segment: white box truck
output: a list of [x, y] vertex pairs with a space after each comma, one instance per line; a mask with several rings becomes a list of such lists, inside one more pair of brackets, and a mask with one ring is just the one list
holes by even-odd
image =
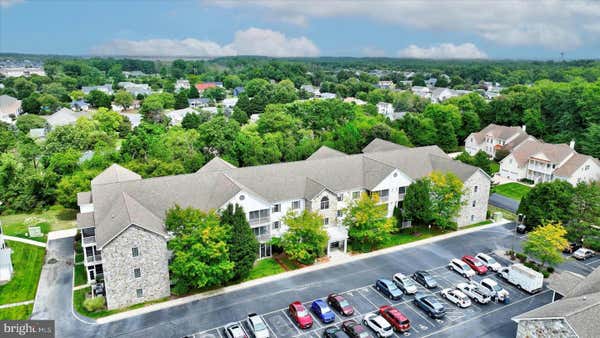
[[508, 282], [530, 293], [536, 293], [542, 290], [543, 284], [543, 274], [536, 271], [521, 264], [514, 264], [503, 268], [499, 271], [499, 275]]

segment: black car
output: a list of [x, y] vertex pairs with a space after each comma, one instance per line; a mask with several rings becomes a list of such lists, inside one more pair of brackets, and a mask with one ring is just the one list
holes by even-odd
[[573, 253], [582, 247], [583, 246], [579, 243], [575, 242], [571, 242], [563, 251], [563, 253], [567, 253], [571, 254]]
[[375, 288], [387, 297], [392, 300], [398, 300], [402, 299], [403, 293], [395, 284], [395, 283], [390, 280], [384, 279], [380, 279], [376, 281]]
[[517, 233], [524, 234], [526, 233], [526, 226], [523, 224], [519, 224], [518, 226], [517, 224], [516, 231]]
[[324, 337], [327, 338], [350, 338], [343, 330], [334, 326], [335, 327], [330, 327], [325, 329], [324, 333]]
[[444, 306], [435, 296], [426, 294], [421, 292], [415, 293], [414, 304], [420, 308], [432, 318], [442, 318], [446, 315], [446, 311]]
[[420, 284], [428, 288], [432, 289], [437, 287], [438, 285], [436, 280], [426, 271], [425, 271], [420, 270], [415, 272], [412, 276], [412, 278]]
[[343, 331], [353, 338], [373, 338], [365, 327], [354, 320], [347, 320], [342, 323], [342, 327]]

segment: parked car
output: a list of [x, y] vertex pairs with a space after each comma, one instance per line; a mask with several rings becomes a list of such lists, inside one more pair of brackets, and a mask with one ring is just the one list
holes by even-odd
[[435, 296], [426, 294], [421, 292], [417, 292], [413, 301], [415, 305], [423, 310], [427, 314], [432, 318], [443, 318], [446, 314], [446, 310], [444, 306]]
[[576, 242], [571, 242], [563, 251], [563, 253], [567, 253], [571, 254], [582, 248], [582, 245], [580, 243]]
[[456, 272], [462, 276], [466, 278], [469, 278], [475, 275], [477, 273], [472, 269], [471, 269], [469, 265], [468, 265], [464, 262], [458, 259], [454, 258], [450, 262], [448, 266], [449, 269]]
[[525, 234], [527, 229], [525, 225], [524, 224], [520, 224], [516, 226], [516, 232], [521, 234]]
[[456, 288], [466, 295], [480, 304], [488, 304], [491, 300], [491, 294], [476, 283], [472, 282], [470, 283], [457, 283]]
[[242, 327], [237, 323], [230, 323], [225, 326], [225, 334], [227, 338], [248, 338], [248, 337]]
[[334, 326], [333, 327], [329, 327], [325, 329], [324, 333], [324, 337], [327, 338], [350, 338], [350, 336], [341, 329]]
[[402, 298], [403, 294], [401, 290], [391, 281], [387, 279], [380, 279], [376, 281], [375, 288], [387, 297], [393, 300], [399, 300]]
[[268, 329], [265, 323], [261, 317], [255, 313], [250, 313], [252, 314], [248, 314], [247, 324], [251, 331], [251, 332], [255, 338], [269, 338], [270, 334]]
[[420, 284], [428, 288], [432, 289], [437, 287], [437, 282], [429, 273], [425, 271], [420, 270], [415, 272], [412, 276], [412, 278]]
[[501, 302], [505, 303], [509, 303], [509, 297], [510, 295], [508, 291], [501, 286], [494, 280], [490, 278], [485, 278], [479, 282], [480, 286], [486, 289], [492, 294], [492, 298], [496, 299]]
[[371, 329], [375, 332], [378, 337], [388, 337], [393, 336], [394, 332], [393, 328], [389, 322], [385, 320], [382, 316], [371, 313], [366, 314], [363, 319], [363, 324]]
[[441, 290], [441, 296], [445, 299], [452, 303], [461, 308], [467, 308], [472, 304], [468, 296], [459, 290], [454, 288], [448, 288]]
[[310, 328], [313, 324], [312, 318], [302, 303], [297, 300], [289, 305], [288, 309], [290, 316], [296, 323], [301, 329], [305, 329]]
[[574, 252], [572, 256], [577, 259], [580, 260], [585, 260], [595, 255], [594, 251], [591, 250], [586, 248], [580, 248]]
[[332, 293], [327, 297], [327, 301], [328, 305], [340, 313], [345, 316], [352, 316], [354, 313], [354, 309], [344, 297], [338, 294]]
[[514, 264], [510, 266], [502, 268], [499, 272], [499, 275], [508, 282], [530, 293], [535, 293], [541, 291], [543, 287], [543, 274], [525, 266], [519, 263], [520, 264]]
[[330, 309], [326, 302], [320, 299], [316, 299], [318, 300], [313, 301], [311, 305], [311, 310], [315, 315], [318, 318], [324, 323], [330, 323], [334, 321], [335, 320], [335, 316], [334, 312]]
[[486, 254], [482, 253], [478, 253], [475, 257], [481, 261], [488, 269], [496, 272], [500, 270], [503, 266], [492, 257]]
[[396, 308], [389, 305], [379, 307], [379, 314], [390, 323], [395, 330], [399, 332], [407, 332], [410, 328], [410, 322], [408, 318], [401, 312]]
[[411, 279], [407, 276], [401, 273], [396, 273], [393, 277], [393, 281], [400, 290], [405, 294], [413, 294], [417, 292], [417, 286], [412, 279]]
[[357, 321], [353, 320], [347, 320], [342, 323], [342, 330], [346, 333], [353, 338], [373, 338], [372, 336], [363, 325], [359, 324]]
[[478, 259], [472, 256], [466, 255], [462, 257], [462, 261], [466, 263], [470, 267], [478, 274], [482, 275], [487, 273], [487, 267]]

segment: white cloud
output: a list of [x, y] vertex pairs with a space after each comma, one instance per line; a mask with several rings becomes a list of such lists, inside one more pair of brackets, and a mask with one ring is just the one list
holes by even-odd
[[370, 1], [354, 0], [288, 0], [284, 1], [270, 0], [248, 0], [244, 1], [220, 0], [204, 0], [205, 3], [226, 7], [257, 7], [267, 9], [265, 15], [279, 18], [285, 22], [307, 25], [310, 18], [353, 17], [368, 18], [374, 21], [433, 31], [472, 33], [490, 41], [503, 45], [518, 46], [540, 46], [552, 49], [568, 49], [580, 46], [583, 42], [583, 27], [600, 21], [600, 1], [582, 0], [567, 1], [555, 0], [506, 0], [502, 1], [494, 0], [480, 1], [462, 0], [402, 1], [374, 0]]
[[282, 57], [303, 56], [319, 56], [319, 50], [315, 44], [306, 37], [290, 38], [279, 32], [266, 29], [250, 28], [243, 31], [237, 31], [232, 42], [224, 46], [212, 41], [189, 38], [181, 40], [164, 39], [134, 40], [116, 40], [91, 48], [91, 55], [118, 55], [141, 56], [210, 57], [241, 55], [258, 55]]
[[361, 48], [361, 51], [364, 56], [371, 57], [384, 57], [386, 53], [384, 52], [386, 51], [380, 48], [369, 46]]
[[426, 59], [480, 59], [487, 58], [487, 54], [479, 49], [473, 43], [466, 43], [458, 45], [450, 43], [445, 43], [428, 47], [420, 47], [413, 44], [397, 52], [399, 57]]
[[17, 4], [22, 3], [25, 1], [23, 0], [0, 0], [0, 7], [6, 8]]

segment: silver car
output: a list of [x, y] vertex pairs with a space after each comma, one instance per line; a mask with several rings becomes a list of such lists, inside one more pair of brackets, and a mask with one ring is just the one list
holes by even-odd
[[409, 277], [401, 273], [396, 273], [393, 277], [393, 281], [400, 290], [405, 294], [413, 294], [417, 292], [417, 287], [413, 280]]
[[595, 255], [594, 251], [584, 248], [580, 248], [574, 252], [572, 256], [577, 259], [580, 260], [585, 260]]
[[248, 314], [247, 323], [254, 337], [259, 338], [270, 338], [270, 333], [266, 325], [261, 317], [255, 313]]

